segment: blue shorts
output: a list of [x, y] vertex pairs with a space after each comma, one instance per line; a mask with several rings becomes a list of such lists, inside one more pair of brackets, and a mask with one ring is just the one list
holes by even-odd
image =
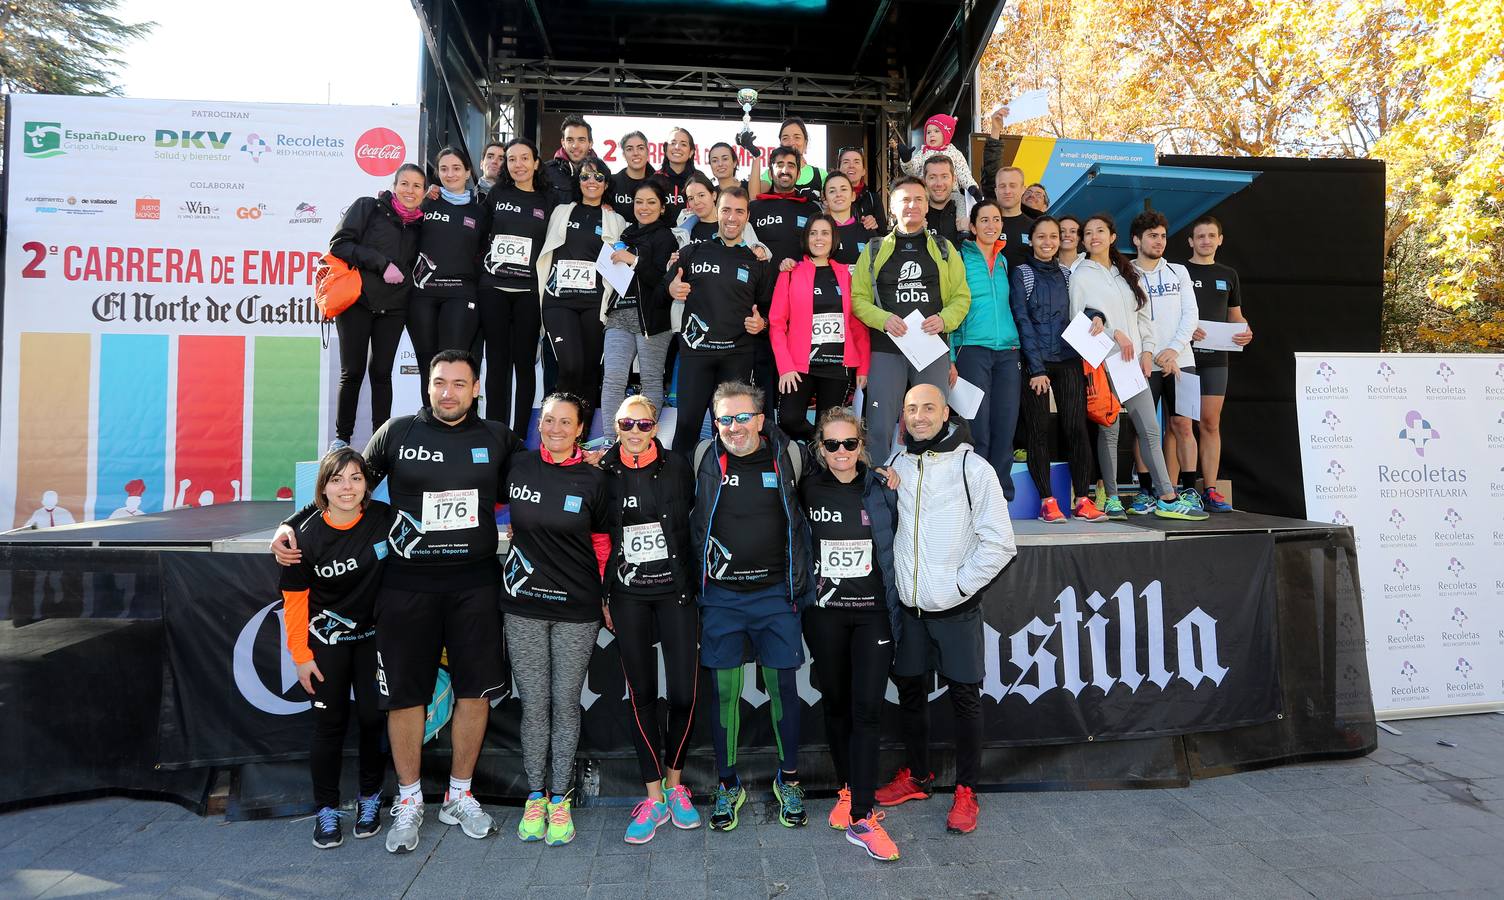
[[747, 661], [746, 646], [750, 640], [755, 660], [762, 665], [774, 669], [797, 669], [804, 663], [804, 657], [799, 615], [789, 600], [787, 588], [782, 585], [750, 592], [735, 592], [707, 581], [701, 600], [701, 663], [709, 669], [733, 669]]

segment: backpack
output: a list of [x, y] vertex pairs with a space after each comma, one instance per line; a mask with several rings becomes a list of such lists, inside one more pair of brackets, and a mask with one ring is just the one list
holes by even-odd
[[354, 304], [361, 296], [362, 286], [360, 274], [347, 263], [327, 252], [316, 269], [314, 290], [315, 302], [326, 319], [333, 319]]
[[1087, 414], [1089, 420], [1103, 426], [1111, 426], [1116, 423], [1122, 408], [1120, 402], [1112, 392], [1106, 371], [1105, 363], [1098, 367], [1093, 367], [1083, 361]]

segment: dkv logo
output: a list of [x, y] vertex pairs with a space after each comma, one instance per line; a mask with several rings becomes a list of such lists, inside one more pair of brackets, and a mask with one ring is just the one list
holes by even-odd
[[[305, 699], [298, 701], [288, 700], [285, 695], [296, 686], [302, 695], [298, 682], [296, 666], [286, 648], [286, 634], [285, 615], [280, 599], [260, 609], [243, 627], [235, 643], [232, 656], [234, 682], [242, 697], [258, 710], [273, 715], [296, 715], [311, 709], [311, 702]], [[255, 663], [256, 646], [267, 646], [273, 630], [267, 627], [267, 620], [274, 615], [278, 626], [275, 631], [275, 647], [277, 651], [279, 687], [274, 689], [268, 685]]]

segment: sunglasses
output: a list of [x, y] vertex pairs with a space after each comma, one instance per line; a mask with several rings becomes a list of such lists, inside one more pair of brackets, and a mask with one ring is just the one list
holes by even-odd
[[634, 427], [638, 430], [645, 433], [650, 431], [657, 425], [656, 420], [652, 419], [638, 419], [625, 418], [618, 419], [616, 423], [618, 431], [631, 431]]
[[837, 154], [837, 158], [838, 160], [848, 152], [856, 152], [865, 157], [864, 148], [857, 146], [843, 146], [838, 149]]
[[861, 442], [861, 438], [851, 438], [842, 440], [824, 439], [821, 443], [826, 452], [835, 452], [839, 449], [844, 449], [847, 451], [856, 451]]
[[584, 182], [593, 181], [603, 183], [609, 180], [606, 175], [598, 172], [584, 172], [579, 175], [579, 181]]
[[733, 423], [745, 425], [751, 422], [760, 413], [744, 413], [733, 415], [726, 415], [716, 416], [715, 421], [722, 427], [730, 427]]

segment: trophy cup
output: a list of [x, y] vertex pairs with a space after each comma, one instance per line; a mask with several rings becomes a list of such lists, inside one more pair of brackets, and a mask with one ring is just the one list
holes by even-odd
[[759, 157], [761, 153], [756, 144], [750, 121], [750, 114], [754, 105], [758, 100], [758, 94], [756, 90], [748, 88], [738, 90], [737, 99], [743, 110], [743, 128], [737, 137], [736, 143], [744, 149], [754, 158]]

